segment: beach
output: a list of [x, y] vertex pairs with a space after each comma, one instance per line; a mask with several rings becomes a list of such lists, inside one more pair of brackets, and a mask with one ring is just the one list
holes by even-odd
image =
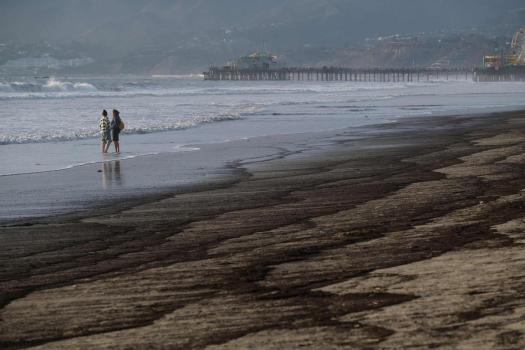
[[[293, 154], [304, 154], [328, 149], [334, 143], [331, 136], [344, 128], [349, 138], [358, 139], [389, 128], [406, 119], [423, 120], [435, 116], [483, 114], [524, 109], [525, 85], [518, 82], [502, 82], [487, 84], [443, 79], [417, 83], [400, 83], [263, 81], [213, 82], [194, 77], [109, 76], [81, 76], [59, 77], [8, 76], [0, 78], [0, 195], [0, 222], [81, 213], [101, 206], [108, 207], [149, 196], [159, 196], [196, 185], [231, 178], [232, 165], [253, 160], [267, 160]], [[98, 125], [102, 108], [120, 110], [126, 127], [123, 131], [122, 153], [116, 155], [112, 146], [108, 154], [101, 154]]]
[[[163, 177], [116, 197], [89, 197], [90, 205], [79, 205], [80, 210], [43, 216], [6, 215], [0, 228], [0, 347], [7, 349], [245, 349], [307, 349], [494, 348], [517, 349], [525, 347], [523, 320], [525, 316], [525, 192], [525, 111], [404, 118], [396, 122], [317, 132], [309, 130], [294, 136], [267, 135], [200, 147], [198, 152], [164, 154], [120, 160], [118, 177], [115, 163], [96, 163], [54, 172], [3, 177], [15, 189], [28, 182], [39, 188], [56, 178], [57, 186], [77, 186], [74, 181], [96, 175], [97, 187], [102, 177], [109, 188], [120, 180], [160, 173], [194, 180], [157, 186]], [[66, 192], [68, 207], [80, 201]], [[191, 153], [191, 167], [180, 166]], [[195, 176], [195, 169], [202, 170], [202, 176]]]

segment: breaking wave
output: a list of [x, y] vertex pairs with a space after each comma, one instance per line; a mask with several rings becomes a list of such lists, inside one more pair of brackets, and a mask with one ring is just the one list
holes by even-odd
[[[280, 84], [268, 85], [263, 82], [257, 85], [241, 84], [209, 84], [197, 86], [194, 82], [200, 80], [187, 78], [191, 85], [173, 84], [174, 78], [170, 76], [172, 80], [159, 78], [151, 79], [140, 79], [133, 81], [113, 81], [97, 80], [96, 84], [84, 81], [70, 81], [53, 78], [46, 79], [32, 79], [25, 81], [0, 82], [0, 99], [6, 100], [15, 99], [39, 99], [81, 97], [100, 97], [104, 98], [146, 96], [164, 96], [235, 95], [316, 94], [321, 94], [338, 92], [342, 93], [361, 92], [390, 89], [406, 89], [407, 84], [374, 85], [356, 84], [338, 84], [334, 83], [320, 84]], [[177, 76], [176, 80], [181, 78]]]
[[[40, 131], [36, 130], [30, 131], [23, 134], [9, 135], [0, 135], [0, 145], [35, 143], [50, 142], [71, 141], [87, 139], [99, 137], [99, 131], [92, 128], [84, 128], [76, 130], [71, 130], [67, 127], [60, 127], [54, 130], [50, 130]], [[146, 134], [158, 132], [181, 130], [192, 128], [207, 124], [237, 120], [244, 118], [239, 114], [224, 114], [215, 116], [197, 116], [185, 119], [156, 121], [151, 121], [147, 124], [139, 124], [125, 129], [122, 133], [129, 134]]]
[[[0, 82], [0, 93], [18, 93], [19, 96], [24, 97], [23, 93], [50, 93], [73, 92], [94, 92], [98, 89], [93, 85], [86, 82], [76, 82], [62, 81], [51, 78], [44, 83], [36, 82], [23, 82], [18, 81], [10, 82]], [[33, 95], [24, 95], [27, 97], [31, 97]], [[12, 97], [16, 97], [17, 95], [11, 95]]]
[[50, 78], [43, 86], [43, 90], [48, 91], [56, 91], [60, 92], [75, 91], [98, 91], [92, 84], [85, 82], [64, 82]]

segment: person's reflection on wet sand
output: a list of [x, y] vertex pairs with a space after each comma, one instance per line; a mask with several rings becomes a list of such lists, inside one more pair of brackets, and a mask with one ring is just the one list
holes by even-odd
[[118, 160], [114, 162], [114, 181], [117, 186], [122, 186], [122, 182], [121, 169], [120, 160]]
[[102, 186], [106, 191], [110, 185], [111, 180], [112, 164], [111, 162], [104, 162], [102, 165]]
[[113, 162], [104, 162], [102, 166], [102, 185], [103, 189], [108, 189], [114, 186], [122, 186], [123, 182], [123, 178], [121, 174], [121, 165], [119, 160]]

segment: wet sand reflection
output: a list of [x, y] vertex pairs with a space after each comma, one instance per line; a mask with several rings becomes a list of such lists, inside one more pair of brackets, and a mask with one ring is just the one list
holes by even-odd
[[108, 189], [112, 187], [119, 187], [123, 185], [123, 177], [121, 173], [121, 165], [119, 160], [112, 162], [104, 162], [102, 166], [102, 185], [103, 189]]

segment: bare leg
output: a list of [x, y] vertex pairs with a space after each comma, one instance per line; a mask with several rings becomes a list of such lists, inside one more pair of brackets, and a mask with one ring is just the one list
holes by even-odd
[[106, 153], [106, 143], [104, 140], [102, 143], [102, 153]]
[[111, 144], [111, 141], [109, 141], [106, 143], [105, 152], [103, 153], [107, 153]]
[[120, 150], [119, 141], [114, 141], [115, 149], [115, 151], [116, 153], [120, 153]]

